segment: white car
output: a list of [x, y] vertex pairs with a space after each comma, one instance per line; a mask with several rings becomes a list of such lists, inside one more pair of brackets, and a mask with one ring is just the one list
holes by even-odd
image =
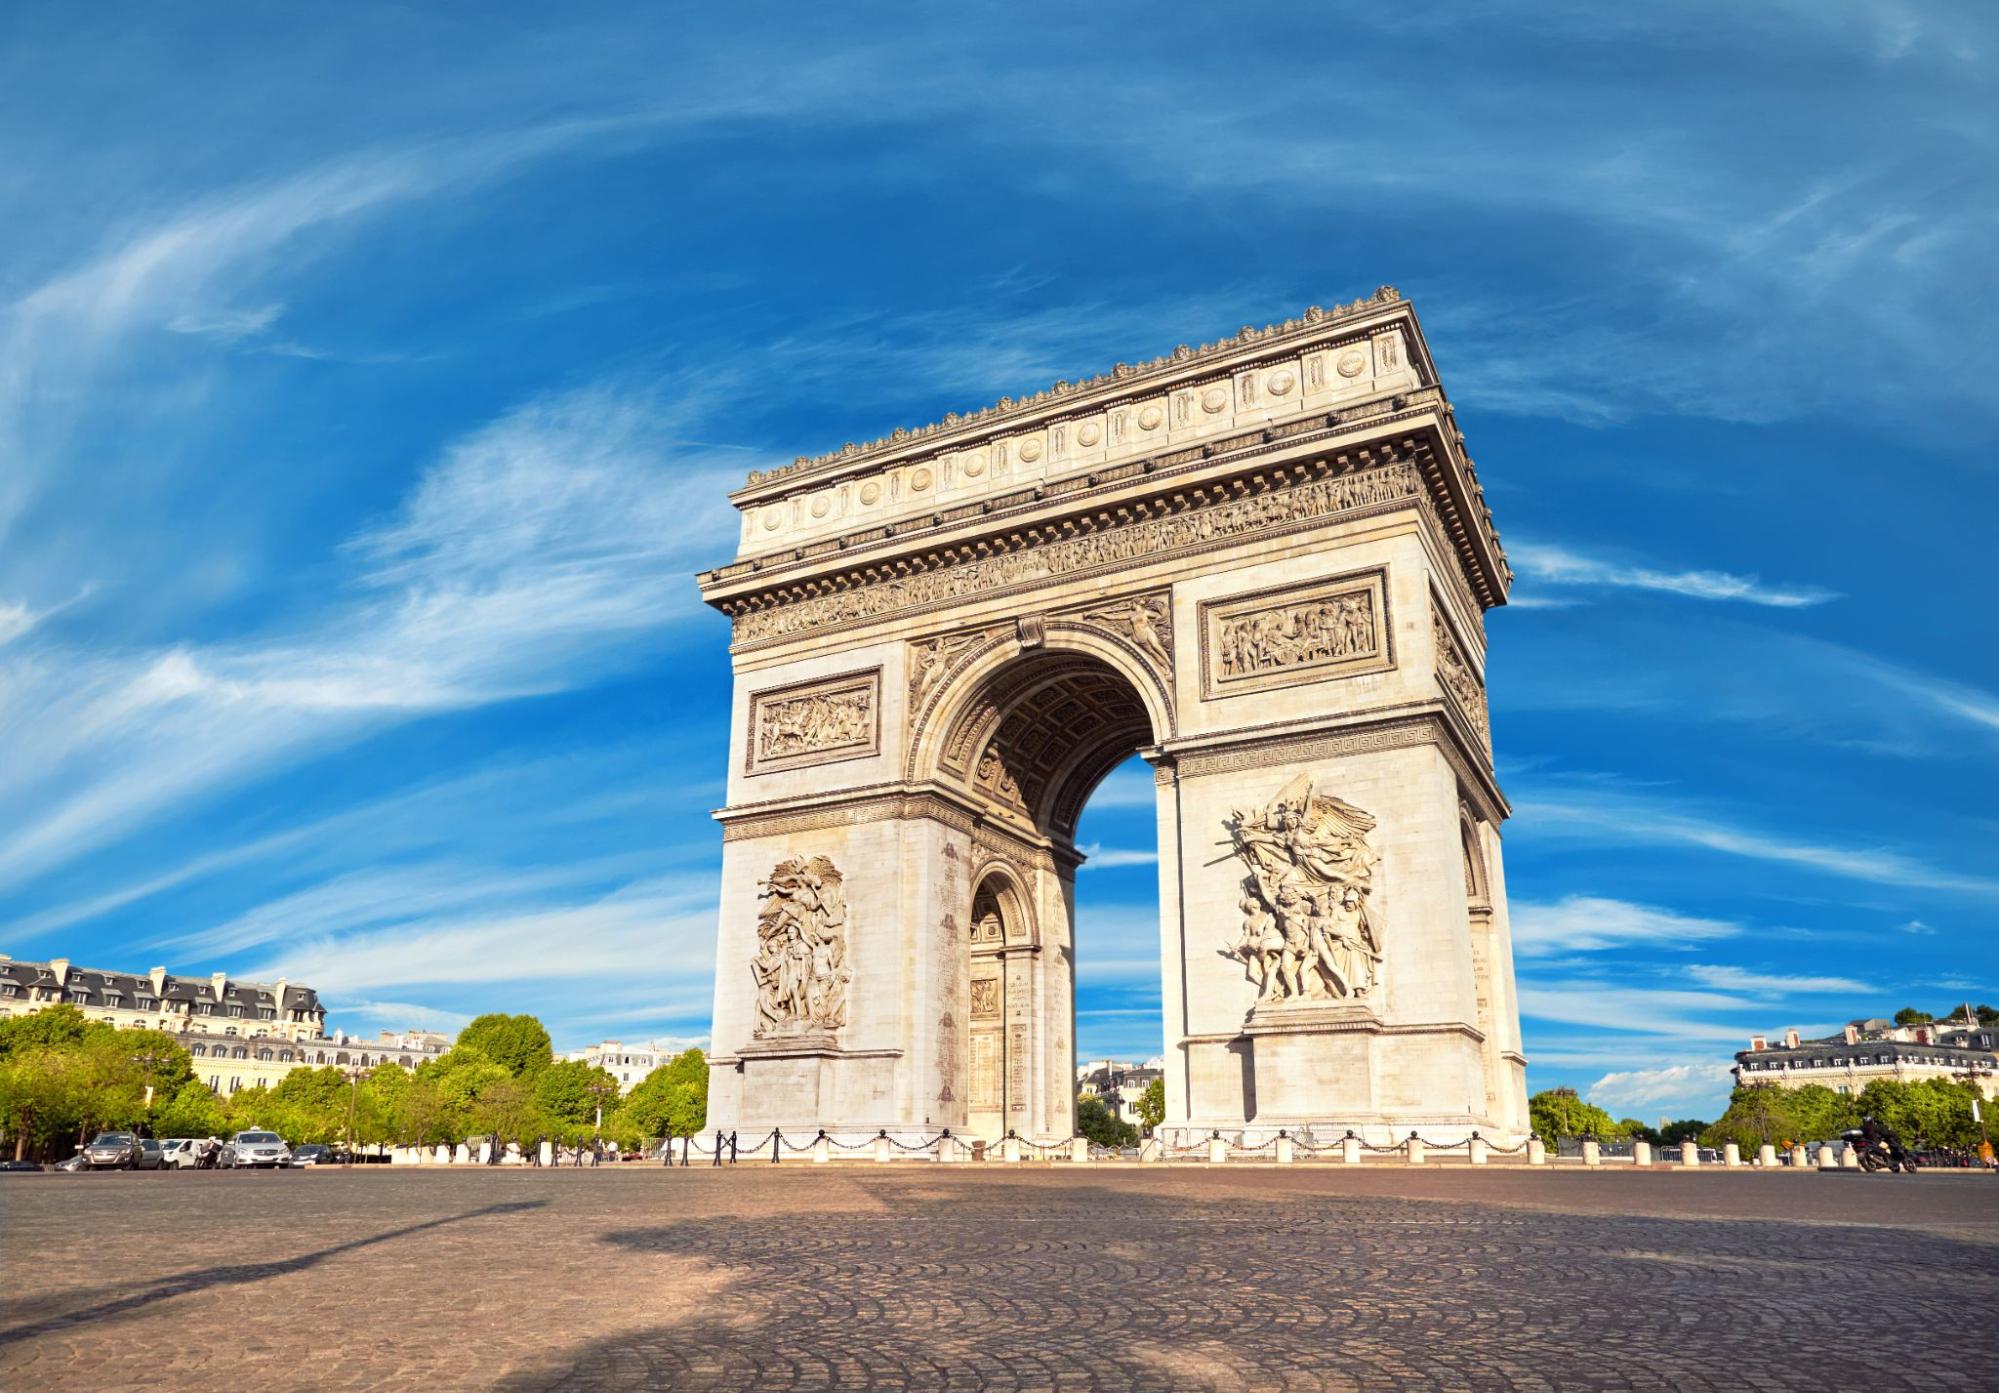
[[291, 1153], [288, 1147], [276, 1133], [258, 1130], [249, 1130], [236, 1133], [227, 1145], [228, 1164], [233, 1168], [260, 1167], [283, 1168], [291, 1163]]
[[163, 1155], [163, 1166], [173, 1168], [195, 1168], [198, 1162], [197, 1139], [189, 1138], [170, 1138], [161, 1140], [160, 1145]]

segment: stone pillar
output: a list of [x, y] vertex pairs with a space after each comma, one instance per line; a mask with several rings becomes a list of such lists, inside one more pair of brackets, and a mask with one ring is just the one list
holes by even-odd
[[1406, 1144], [1406, 1159], [1408, 1164], [1413, 1165], [1425, 1164], [1426, 1159], [1426, 1149], [1425, 1144], [1419, 1136], [1412, 1132]]
[[1279, 1136], [1275, 1148], [1275, 1159], [1280, 1164], [1291, 1164], [1294, 1160], [1294, 1145], [1293, 1140], [1288, 1134]]
[[1859, 1155], [1857, 1149], [1850, 1143], [1845, 1143], [1841, 1149], [1839, 1155], [1839, 1164], [1842, 1169], [1859, 1169]]
[[1596, 1167], [1601, 1165], [1601, 1150], [1599, 1142], [1593, 1138], [1588, 1138], [1582, 1144], [1582, 1155], [1583, 1163], [1588, 1167]]
[[1680, 1143], [1680, 1165], [1688, 1167], [1698, 1167], [1701, 1162], [1698, 1145], [1691, 1140]]
[[1547, 1164], [1547, 1154], [1545, 1145], [1538, 1136], [1530, 1136], [1527, 1146], [1527, 1152], [1528, 1164], [1538, 1166]]
[[1828, 1143], [1820, 1146], [1817, 1155], [1817, 1166], [1821, 1171], [1835, 1170], [1839, 1169], [1839, 1159], [1837, 1149]]
[[1469, 1149], [1469, 1158], [1470, 1164], [1477, 1166], [1488, 1164], [1488, 1144], [1482, 1136], [1475, 1134], [1470, 1138]]
[[830, 1140], [822, 1130], [814, 1141], [811, 1160], [815, 1164], [823, 1164], [829, 1162], [831, 1158]]
[[1809, 1157], [1804, 1146], [1799, 1143], [1790, 1148], [1789, 1155], [1791, 1165], [1797, 1169], [1807, 1168], [1809, 1164]]
[[1091, 1161], [1088, 1138], [1080, 1136], [1072, 1137], [1070, 1158], [1073, 1163], [1085, 1164]]
[[1778, 1164], [1777, 1154], [1774, 1145], [1765, 1142], [1759, 1147], [1756, 1165], [1760, 1168], [1775, 1168]]
[[1641, 1139], [1635, 1142], [1633, 1148], [1633, 1163], [1639, 1167], [1650, 1167], [1653, 1162], [1653, 1153], [1651, 1144]]
[[1164, 1149], [1162, 1141], [1156, 1137], [1147, 1140], [1141, 1145], [1140, 1156], [1140, 1162], [1159, 1162], [1164, 1160]]
[[1021, 1143], [1018, 1137], [1010, 1133], [1003, 1141], [1001, 1149], [1001, 1160], [1006, 1163], [1020, 1162], [1022, 1155]]
[[1359, 1164], [1361, 1157], [1360, 1143], [1358, 1138], [1350, 1132], [1342, 1141], [1342, 1160], [1344, 1164], [1355, 1165]]
[[1216, 1134], [1209, 1139], [1207, 1159], [1210, 1164], [1220, 1164], [1226, 1162], [1229, 1148], [1228, 1143]]
[[545, 1167], [553, 1165], [553, 1144], [545, 1140], [539, 1143], [539, 1155], [540, 1163]]
[[1723, 1166], [1733, 1168], [1743, 1165], [1739, 1144], [1729, 1142], [1724, 1145], [1723, 1152]]
[[440, 1143], [436, 1147], [435, 1156], [438, 1163], [447, 1164], [452, 1160], [452, 1151], [448, 1145]]

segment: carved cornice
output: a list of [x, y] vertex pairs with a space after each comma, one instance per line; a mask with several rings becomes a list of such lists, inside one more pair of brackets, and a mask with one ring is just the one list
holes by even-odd
[[1247, 325], [1231, 338], [1197, 346], [1180, 345], [1170, 353], [1139, 365], [1116, 364], [1109, 373], [1075, 382], [1062, 381], [1021, 400], [1004, 396], [994, 405], [967, 414], [949, 413], [941, 421], [912, 429], [902, 427], [873, 442], [847, 444], [817, 457], [801, 456], [790, 465], [750, 473], [745, 491], [776, 482], [797, 482], [831, 470], [896, 454], [911, 446], [948, 443], [962, 436], [983, 434], [1050, 409], [1071, 407], [1109, 387], [1123, 394], [1198, 364], [1226, 357], [1255, 346], [1283, 346], [1341, 324], [1406, 302], [1393, 287], [1382, 286], [1371, 295], [1328, 310], [1313, 305], [1301, 316], [1259, 329]]
[[942, 823], [987, 848], [1003, 847], [1009, 855], [1045, 870], [1069, 870], [1082, 859], [1072, 848], [1050, 840], [1033, 838], [948, 788], [891, 783], [850, 789], [834, 795], [813, 795], [732, 805], [711, 814], [723, 827], [723, 842], [789, 837], [832, 828], [872, 825], [891, 821], [925, 819]]
[[736, 651], [748, 651], [807, 632], [817, 635], [854, 626], [886, 615], [922, 613], [941, 606], [1025, 591], [1054, 581], [1084, 579], [1170, 556], [1187, 556], [1322, 524], [1327, 520], [1415, 506], [1424, 485], [1411, 461], [1419, 446], [1415, 440], [1379, 443], [1362, 453], [1373, 467], [1339, 472], [1339, 459], [1297, 461], [1248, 477], [1202, 485], [1077, 516], [1054, 518], [1001, 535], [717, 602], [735, 620]]

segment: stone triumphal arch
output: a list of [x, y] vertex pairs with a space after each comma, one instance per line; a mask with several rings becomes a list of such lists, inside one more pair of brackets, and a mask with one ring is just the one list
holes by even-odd
[[761, 474], [733, 496], [742, 518], [737, 559], [699, 577], [705, 599], [733, 619], [734, 687], [709, 1113], [720, 1128], [796, 1134], [1069, 1137], [1075, 1084], [1076, 820], [1093, 786], [1135, 751], [1155, 770], [1168, 1128], [1201, 1133], [1327, 1124], [1387, 1138], [1520, 1137], [1527, 1120], [1498, 826], [1508, 810], [1493, 775], [1484, 689], [1484, 610], [1504, 602], [1511, 574], [1410, 304], [1386, 288], [1368, 299], [1073, 384]]

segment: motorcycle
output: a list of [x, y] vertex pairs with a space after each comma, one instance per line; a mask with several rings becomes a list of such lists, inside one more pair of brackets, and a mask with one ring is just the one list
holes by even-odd
[[1853, 1147], [1857, 1154], [1861, 1170], [1870, 1173], [1888, 1172], [1915, 1173], [1918, 1168], [1915, 1157], [1887, 1136], [1877, 1136], [1870, 1141], [1862, 1129], [1852, 1129], [1842, 1133], [1842, 1139]]

